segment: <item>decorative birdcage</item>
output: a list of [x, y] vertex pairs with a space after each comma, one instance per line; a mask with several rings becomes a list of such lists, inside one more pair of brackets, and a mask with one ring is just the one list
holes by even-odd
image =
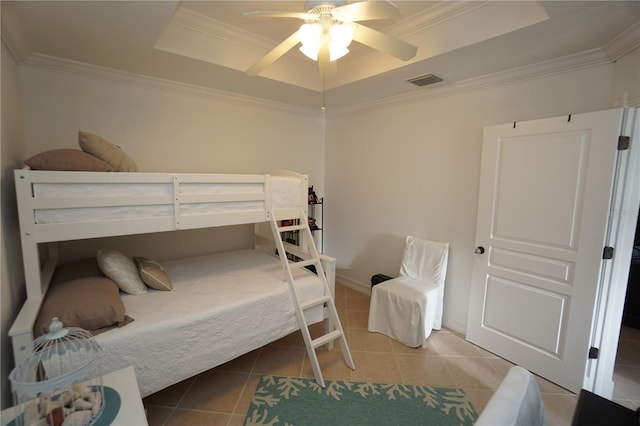
[[82, 328], [73, 327], [65, 328], [58, 318], [53, 318], [48, 334], [35, 339], [30, 355], [10, 373], [9, 377], [11, 381], [16, 412], [15, 425], [22, 426], [46, 424], [51, 426], [68, 425], [81, 426], [92, 425], [100, 416], [104, 409], [104, 391], [101, 377], [96, 372], [96, 364], [101, 349], [91, 334]]

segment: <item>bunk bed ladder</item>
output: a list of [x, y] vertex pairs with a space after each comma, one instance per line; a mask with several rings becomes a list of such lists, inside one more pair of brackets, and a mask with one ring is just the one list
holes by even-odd
[[[335, 340], [339, 340], [346, 364], [351, 368], [355, 368], [338, 315], [333, 297], [320, 260], [320, 256], [315, 245], [306, 214], [303, 209], [299, 209], [298, 215], [294, 218], [277, 210], [272, 210], [270, 218], [275, 244], [286, 274], [292, 298], [295, 302], [295, 308], [298, 321], [313, 370], [316, 381], [320, 386], [325, 387], [324, 381], [316, 352], [317, 347], [331, 343]], [[294, 284], [295, 279], [291, 268], [310, 268], [311, 266], [315, 267], [315, 272], [322, 282], [324, 289], [324, 295], [318, 298], [304, 302], [300, 301]], [[310, 335], [309, 326], [304, 315], [304, 311], [323, 304], [328, 313], [328, 321], [325, 334], [314, 339]], [[285, 232], [299, 232], [298, 244], [282, 240]], [[293, 224], [281, 226], [279, 222], [290, 219], [298, 219], [292, 220]]]

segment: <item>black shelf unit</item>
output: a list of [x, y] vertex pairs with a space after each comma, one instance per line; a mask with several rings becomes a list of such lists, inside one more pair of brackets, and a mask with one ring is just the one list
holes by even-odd
[[314, 191], [314, 187], [310, 186], [308, 192], [309, 195], [308, 200], [308, 211], [309, 227], [312, 233], [318, 232], [320, 242], [318, 250], [321, 254], [323, 251], [323, 233], [324, 211], [324, 198], [318, 198]]

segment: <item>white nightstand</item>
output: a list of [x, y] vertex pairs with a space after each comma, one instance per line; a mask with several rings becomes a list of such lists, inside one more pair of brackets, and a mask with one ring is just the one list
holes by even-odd
[[[112, 388], [119, 394], [120, 400], [120, 408], [115, 418], [110, 424], [114, 426], [144, 426], [148, 425], [138, 386], [133, 367], [130, 366], [123, 369], [107, 374], [103, 376], [103, 386]], [[15, 416], [15, 412], [12, 407], [2, 411], [2, 425], [5, 426], [11, 422]]]

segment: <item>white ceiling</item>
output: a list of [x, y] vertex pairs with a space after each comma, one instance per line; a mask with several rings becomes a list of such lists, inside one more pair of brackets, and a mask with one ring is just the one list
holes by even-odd
[[[418, 46], [418, 53], [411, 61], [404, 62], [354, 42], [348, 55], [338, 61], [338, 77], [323, 90], [315, 63], [293, 49], [257, 77], [246, 77], [244, 70], [296, 30], [302, 22], [295, 19], [244, 18], [242, 12], [255, 10], [304, 11], [304, 1], [23, 1], [3, 2], [3, 37], [6, 29], [5, 16], [8, 12], [16, 19], [23, 34], [27, 62], [52, 57], [266, 99], [295, 106], [316, 109], [320, 107], [324, 91], [328, 108], [362, 104], [386, 98], [460, 83], [476, 77], [543, 62], [603, 47], [631, 27], [640, 40], [640, 2], [636, 1], [498, 1], [396, 1], [403, 15], [398, 20], [370, 21], [362, 23]], [[441, 76], [443, 82], [421, 88], [408, 83], [407, 79], [429, 73]]]

